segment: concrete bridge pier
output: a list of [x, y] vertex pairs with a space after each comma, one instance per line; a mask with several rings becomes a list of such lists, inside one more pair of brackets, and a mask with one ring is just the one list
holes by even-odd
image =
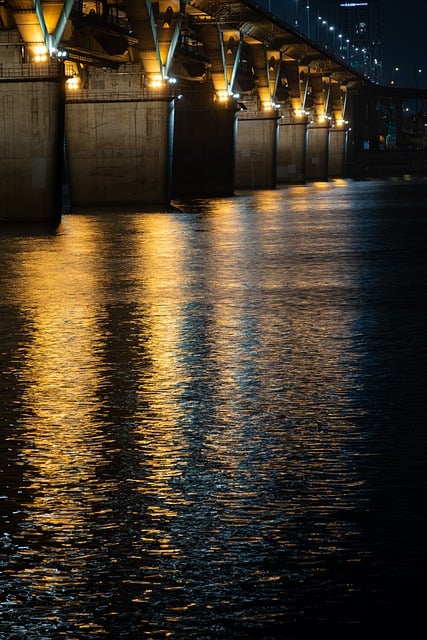
[[328, 160], [329, 124], [318, 123], [311, 123], [307, 126], [306, 149], [306, 181], [328, 181]]
[[176, 101], [172, 174], [172, 196], [177, 198], [194, 197], [218, 197], [234, 195], [235, 119], [236, 115], [234, 102], [218, 103], [212, 102], [211, 95], [193, 97], [189, 91], [183, 99]]
[[61, 64], [53, 62], [40, 65], [27, 63], [11, 64], [5, 63], [0, 64], [0, 220], [23, 222], [50, 222], [59, 223], [61, 216], [63, 151], [64, 91], [64, 79]]
[[275, 112], [272, 114], [239, 112], [238, 117], [237, 143], [236, 150], [236, 167], [235, 188], [240, 189], [267, 189], [276, 187], [276, 182], [278, 135], [278, 125], [279, 117]]
[[277, 182], [282, 183], [299, 184], [304, 183], [305, 179], [306, 130], [306, 122], [305, 118], [300, 120], [290, 121], [284, 118], [279, 121], [278, 143], [277, 156]]
[[329, 130], [328, 151], [328, 174], [329, 178], [335, 178], [344, 177], [345, 173], [346, 158], [348, 131], [341, 127], [334, 127]]
[[144, 88], [144, 78], [141, 70], [108, 70], [90, 69], [86, 85], [82, 90], [67, 95], [65, 129], [67, 164], [70, 198], [72, 207], [80, 206], [169, 204], [171, 193], [171, 165], [173, 134], [173, 98], [161, 89], [151, 91]]

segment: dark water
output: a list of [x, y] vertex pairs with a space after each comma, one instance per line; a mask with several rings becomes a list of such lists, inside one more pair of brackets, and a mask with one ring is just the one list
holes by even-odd
[[[96, 212], [65, 215], [58, 230], [4, 227], [0, 229], [0, 543], [0, 639], [152, 639], [207, 640], [311, 638], [313, 629], [343, 637], [422, 637], [409, 631], [425, 614], [426, 453], [427, 181], [402, 181], [338, 182], [239, 194], [236, 198], [176, 203], [177, 210], [139, 213]], [[400, 628], [399, 636], [377, 634]]]

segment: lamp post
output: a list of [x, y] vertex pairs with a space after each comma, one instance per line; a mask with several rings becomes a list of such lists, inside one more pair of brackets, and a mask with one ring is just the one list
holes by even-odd
[[343, 36], [340, 32], [340, 34], [338, 34], [339, 44], [339, 51], [341, 58], [342, 56], [342, 40]]
[[[323, 40], [323, 36], [321, 30], [322, 26], [323, 26], [327, 29], [328, 22], [321, 16], [320, 16], [318, 12], [317, 31], [317, 41], [319, 45], [321, 37]], [[327, 34], [326, 36], [326, 41], [327, 39]]]
[[[423, 73], [421, 68], [415, 68], [414, 71], [414, 83], [415, 89], [418, 89], [418, 80], [419, 74]], [[418, 123], [418, 98], [416, 95], [415, 108], [415, 120], [416, 132], [418, 133], [419, 128]]]
[[317, 43], [319, 43], [320, 37], [320, 26], [322, 18], [318, 12], [317, 21]]
[[399, 72], [399, 67], [396, 66], [393, 71], [392, 74], [392, 78], [390, 82], [392, 85], [396, 84], [397, 76], [396, 79], [394, 74]]
[[310, 38], [310, 7], [309, 0], [306, 0], [306, 4], [307, 20], [307, 37]]
[[336, 46], [335, 33], [335, 27], [333, 26], [329, 26], [329, 31], [331, 35], [332, 33], [332, 49], [334, 53], [335, 51]]

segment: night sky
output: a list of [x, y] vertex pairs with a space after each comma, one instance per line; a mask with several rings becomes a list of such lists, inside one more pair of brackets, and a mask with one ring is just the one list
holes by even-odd
[[[415, 86], [415, 74], [417, 86], [427, 89], [427, 0], [382, 0], [383, 4], [385, 27], [383, 45], [383, 84], [389, 84], [393, 77], [397, 85], [404, 86]], [[307, 17], [306, 0], [257, 0], [267, 8], [271, 5], [271, 10], [290, 24], [294, 24], [297, 4], [301, 30], [306, 33], [306, 23]], [[309, 0], [311, 23], [314, 24], [318, 15], [327, 18], [329, 0]], [[419, 67], [423, 72], [414, 74]], [[315, 34], [311, 32], [311, 39], [315, 39]], [[398, 72], [394, 71], [395, 67], [399, 68]]]

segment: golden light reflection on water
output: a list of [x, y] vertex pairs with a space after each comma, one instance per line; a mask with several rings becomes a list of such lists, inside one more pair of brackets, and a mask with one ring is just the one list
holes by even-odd
[[[96, 498], [96, 469], [102, 456], [102, 434], [96, 419], [97, 403], [96, 390], [102, 374], [99, 352], [99, 334], [94, 309], [99, 294], [96, 273], [96, 261], [90, 222], [77, 219], [74, 239], [60, 233], [56, 238], [22, 254], [19, 269], [19, 286], [14, 287], [18, 296], [15, 301], [25, 311], [31, 335], [25, 349], [24, 367], [18, 372], [23, 389], [19, 437], [22, 444], [21, 459], [25, 462], [24, 487], [29, 500], [21, 505], [24, 522], [23, 538], [30, 534], [53, 545], [39, 566], [24, 570], [34, 589], [52, 589], [73, 579], [70, 572], [75, 564], [81, 565], [85, 554], [79, 557], [76, 545], [85, 538], [91, 538], [90, 523]], [[57, 268], [58, 252], [64, 253], [61, 260], [69, 258], [70, 269]], [[59, 570], [55, 564], [71, 563]]]
[[148, 379], [141, 380], [138, 391], [141, 404], [149, 407], [149, 412], [138, 416], [137, 437], [136, 443], [139, 448], [141, 462], [145, 472], [144, 480], [138, 484], [138, 489], [148, 502], [146, 509], [148, 519], [142, 527], [142, 544], [150, 544], [150, 554], [163, 556], [178, 553], [164, 527], [158, 529], [158, 523], [165, 519], [169, 520], [177, 515], [176, 507], [185, 501], [173, 483], [174, 478], [182, 476], [186, 465], [186, 454], [188, 447], [180, 413], [180, 387], [186, 374], [180, 365], [178, 355], [185, 293], [186, 259], [188, 248], [183, 230], [166, 215], [152, 215], [145, 220], [135, 249], [138, 263], [143, 273], [141, 277], [144, 284], [140, 294], [144, 304], [148, 333], [143, 335], [144, 347], [149, 354], [151, 365]]
[[[345, 525], [327, 517], [337, 509], [337, 496], [350, 504], [356, 483], [344, 450], [353, 426], [351, 330], [353, 307], [333, 302], [352, 277], [344, 263], [330, 259], [328, 224], [310, 214], [308, 194], [297, 188], [280, 196], [270, 193], [213, 201], [193, 212], [140, 214], [133, 216], [69, 216], [55, 237], [29, 242], [15, 266], [15, 283], [8, 302], [19, 307], [28, 324], [28, 339], [22, 348], [20, 378], [23, 391], [19, 423], [10, 438], [18, 443], [23, 467], [21, 518], [18, 540], [24, 551], [9, 573], [39, 591], [76, 588], [83, 603], [100, 596], [116, 617], [121, 606], [112, 594], [120, 594], [122, 606], [144, 605], [162, 613], [137, 612], [149, 633], [178, 619], [181, 613], [196, 609], [200, 617], [224, 603], [237, 607], [242, 594], [229, 585], [224, 596], [224, 574], [246, 581], [253, 593], [280, 582], [277, 567], [268, 564], [269, 556], [287, 551], [293, 554], [326, 556], [346, 539]], [[94, 634], [105, 630], [105, 624], [74, 618], [72, 623], [80, 630], [90, 624]], [[342, 254], [350, 248], [345, 231], [337, 236]], [[91, 593], [87, 582], [94, 571], [100, 582]], [[279, 601], [281, 592], [268, 592], [268, 602]]]
[[[235, 491], [227, 482], [234, 479], [240, 485], [238, 469], [246, 464], [246, 447], [244, 441], [247, 436], [244, 415], [245, 410], [238, 401], [244, 395], [245, 377], [252, 358], [256, 357], [250, 337], [251, 326], [253, 322], [252, 312], [247, 307], [249, 291], [246, 278], [251, 269], [252, 253], [242, 248], [247, 247], [248, 237], [247, 221], [239, 203], [218, 200], [210, 213], [209, 220], [209, 245], [205, 261], [206, 265], [205, 279], [206, 293], [211, 292], [210, 320], [206, 339], [209, 345], [209, 360], [215, 375], [211, 383], [213, 404], [210, 427], [206, 432], [203, 453], [223, 474], [215, 493], [221, 493], [226, 485], [229, 491]], [[247, 491], [241, 485], [239, 491]]]
[[[66, 546], [91, 537], [91, 520], [95, 511], [100, 515], [97, 505], [113, 487], [114, 479], [100, 485], [97, 472], [117, 442], [110, 442], [99, 419], [105, 412], [105, 399], [101, 400], [107, 366], [105, 358], [109, 336], [104, 334], [102, 327], [108, 313], [104, 299], [107, 271], [111, 265], [103, 234], [94, 241], [92, 218], [74, 217], [71, 237], [60, 233], [53, 246], [25, 255], [20, 268], [20, 305], [27, 310], [31, 325], [32, 338], [25, 351], [27, 364], [22, 375], [23, 386], [21, 438], [23, 442], [22, 453], [28, 467], [24, 482], [33, 499], [24, 507], [34, 530], [51, 534], [56, 541]], [[135, 270], [125, 275], [139, 284], [132, 300], [144, 310], [141, 323], [145, 331], [135, 325], [135, 335], [128, 356], [148, 353], [149, 366], [130, 371], [136, 395], [132, 419], [136, 425], [134, 444], [138, 448], [145, 479], [127, 478], [148, 500], [146, 511], [148, 528], [142, 536], [142, 543], [155, 541], [157, 546], [150, 553], [166, 555], [172, 553], [167, 534], [152, 524], [177, 515], [173, 505], [183, 500], [169, 484], [172, 478], [182, 473], [181, 460], [187, 444], [178, 420], [180, 385], [183, 373], [177, 361], [183, 288], [181, 267], [185, 256], [185, 243], [177, 228], [171, 228], [171, 219], [163, 215], [151, 215], [128, 239], [126, 266]], [[61, 263], [70, 265], [70, 270], [56, 269], [57, 251], [62, 252]], [[49, 574], [49, 583], [70, 579], [58, 572], [54, 580]], [[43, 588], [46, 582], [42, 571], [39, 584], [32, 575], [33, 584]], [[110, 304], [120, 304], [122, 294], [119, 290]], [[105, 526], [109, 523], [104, 514]]]

